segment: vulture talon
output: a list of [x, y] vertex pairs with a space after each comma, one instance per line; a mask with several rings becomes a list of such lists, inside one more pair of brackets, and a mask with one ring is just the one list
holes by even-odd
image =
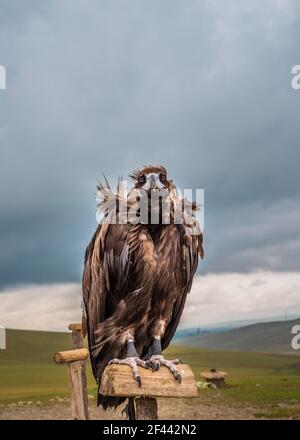
[[177, 380], [180, 385], [182, 380], [181, 374], [177, 373], [179, 374], [174, 374], [175, 380]]
[[148, 361], [147, 360], [146, 365], [152, 368], [153, 372], [159, 370], [160, 366], [166, 366], [170, 371], [173, 375], [176, 381], [180, 384], [182, 380], [182, 377], [180, 372], [176, 366], [177, 365], [183, 362], [177, 359], [173, 360], [169, 360], [165, 359], [162, 355], [152, 355]]
[[154, 371], [158, 371], [160, 367], [160, 363], [157, 361], [153, 361], [155, 362], [150, 361], [147, 365]]
[[128, 358], [120, 359], [113, 359], [108, 363], [109, 365], [116, 364], [122, 364], [130, 366], [133, 372], [133, 374], [134, 378], [140, 388], [142, 385], [141, 378], [138, 370], [138, 366], [140, 366], [144, 368], [148, 368], [148, 366], [146, 366], [146, 362], [142, 360], [138, 357], [126, 357]]

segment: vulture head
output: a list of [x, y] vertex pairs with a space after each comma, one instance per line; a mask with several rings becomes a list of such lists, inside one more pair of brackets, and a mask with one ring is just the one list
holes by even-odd
[[174, 187], [172, 180], [168, 180], [167, 169], [160, 165], [156, 166], [144, 166], [144, 168], [135, 171], [128, 177], [131, 177], [134, 183], [134, 187], [137, 189], [142, 189], [148, 192], [167, 189], [171, 191]]

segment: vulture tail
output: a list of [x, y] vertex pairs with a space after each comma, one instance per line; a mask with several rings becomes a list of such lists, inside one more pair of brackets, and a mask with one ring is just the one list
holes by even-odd
[[101, 405], [103, 408], [105, 410], [113, 408], [115, 409], [126, 400], [126, 397], [118, 397], [106, 396], [99, 394], [99, 385], [98, 388], [98, 393], [97, 402], [97, 406]]
[[135, 410], [134, 401], [134, 397], [130, 397], [129, 396], [128, 401], [127, 405], [124, 408], [121, 413], [126, 415], [127, 419], [132, 420], [136, 420]]
[[128, 398], [127, 411], [128, 419], [131, 420], [136, 420], [135, 414], [134, 397], [130, 397]]

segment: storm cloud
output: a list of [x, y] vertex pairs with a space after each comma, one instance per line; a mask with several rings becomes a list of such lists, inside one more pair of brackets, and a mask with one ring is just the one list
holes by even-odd
[[17, 0], [1, 1], [0, 64], [6, 66], [7, 90], [0, 90], [0, 207], [0, 286], [30, 283], [76, 283], [80, 280], [84, 249], [95, 227], [95, 185], [103, 170], [111, 181], [145, 163], [163, 163], [180, 188], [205, 188], [205, 259], [200, 269], [202, 273], [249, 272], [258, 270], [299, 271], [300, 234], [299, 145], [299, 120], [300, 92], [291, 88], [291, 67], [299, 63], [300, 5], [296, 0], [258, 0], [248, 3], [237, 1], [115, 1], [77, 0], [29, 1], [22, 5]]
[[[230, 273], [208, 274], [196, 277], [191, 291], [187, 298], [186, 306], [181, 319], [180, 328], [184, 328], [201, 325], [222, 322], [255, 318], [261, 320], [277, 317], [292, 316], [300, 312], [299, 294], [300, 284], [300, 272], [270, 272], [260, 271], [253, 273]], [[68, 322], [80, 322], [81, 317], [80, 304], [80, 285], [73, 283], [58, 283], [47, 285], [26, 285], [0, 291], [0, 323], [6, 327], [13, 328], [43, 330], [66, 331]]]

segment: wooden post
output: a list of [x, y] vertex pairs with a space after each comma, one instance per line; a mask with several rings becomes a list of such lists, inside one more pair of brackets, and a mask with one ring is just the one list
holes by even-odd
[[[82, 359], [81, 364], [81, 375], [82, 393], [83, 403], [84, 407], [85, 419], [89, 419], [88, 406], [87, 380], [86, 373], [86, 361]], [[79, 349], [83, 348], [82, 326], [78, 323], [71, 323], [68, 328], [72, 331], [73, 347], [75, 349]]]
[[82, 361], [75, 361], [68, 364], [69, 375], [70, 395], [71, 417], [76, 420], [85, 420], [87, 419], [84, 402], [83, 395], [82, 372]]
[[83, 348], [83, 339], [81, 330], [82, 328], [81, 324], [77, 323], [71, 323], [70, 325], [69, 323], [68, 329], [72, 331], [73, 348], [77, 349], [78, 348]]
[[136, 420], [158, 420], [157, 401], [155, 398], [145, 397], [140, 397], [136, 399], [135, 400], [135, 414]]
[[57, 364], [66, 363], [68, 364], [68, 371], [70, 391], [70, 396], [71, 418], [77, 420], [86, 420], [89, 418], [88, 409], [88, 399], [86, 381], [86, 375], [85, 362], [88, 358], [90, 352], [85, 348], [83, 348], [83, 341], [81, 333], [81, 324], [70, 324], [68, 329], [72, 330], [73, 343], [74, 347], [79, 347], [73, 350], [61, 351], [55, 353], [54, 360]]
[[87, 420], [87, 414], [83, 396], [84, 389], [82, 381], [82, 362], [88, 358], [89, 354], [88, 350], [84, 348], [71, 350], [59, 352], [55, 353], [54, 358], [55, 363], [68, 363], [68, 371], [70, 391], [71, 418], [78, 420]]

